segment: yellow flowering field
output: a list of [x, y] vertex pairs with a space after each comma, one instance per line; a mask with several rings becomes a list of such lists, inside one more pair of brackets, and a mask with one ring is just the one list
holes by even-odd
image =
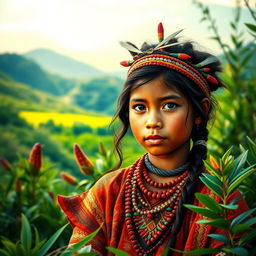
[[84, 124], [93, 128], [96, 128], [106, 126], [110, 124], [112, 117], [108, 116], [97, 116], [80, 114], [68, 113], [43, 112], [25, 111], [19, 111], [19, 116], [24, 119], [35, 127], [38, 127], [40, 123], [45, 123], [50, 120], [51, 120], [57, 125], [62, 125], [66, 127], [70, 127], [74, 125], [75, 122]]

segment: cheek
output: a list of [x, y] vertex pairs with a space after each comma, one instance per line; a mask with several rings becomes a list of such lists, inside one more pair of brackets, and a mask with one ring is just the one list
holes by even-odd
[[142, 126], [141, 119], [140, 119], [136, 117], [131, 113], [130, 113], [129, 117], [130, 127], [133, 134], [135, 138], [136, 138], [140, 137], [140, 133]]
[[177, 117], [172, 119], [171, 121], [169, 118], [168, 125], [169, 129], [171, 129], [173, 131], [179, 132], [180, 134], [185, 133], [189, 133], [190, 135], [192, 128], [190, 122], [192, 121], [188, 118], [187, 120], [185, 116], [177, 116]]

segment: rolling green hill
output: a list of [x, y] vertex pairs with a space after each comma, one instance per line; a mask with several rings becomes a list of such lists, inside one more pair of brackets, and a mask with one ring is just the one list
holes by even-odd
[[70, 94], [70, 101], [75, 104], [85, 109], [112, 115], [115, 111], [117, 99], [123, 85], [123, 80], [115, 77], [99, 77], [90, 80], [86, 82], [82, 82], [78, 88], [76, 88], [75, 92]]
[[47, 92], [54, 95], [62, 95], [66, 93], [76, 86], [77, 82], [74, 80], [70, 80], [64, 79], [55, 75], [51, 75], [44, 71], [38, 64], [19, 55], [6, 53], [7, 54], [0, 54], [0, 70], [7, 74], [10, 77], [18, 82], [24, 83], [35, 89], [42, 91]]
[[81, 113], [89, 113], [82, 109], [75, 106], [63, 103], [60, 99], [49, 94], [40, 91], [35, 89], [31, 89], [28, 85], [21, 83], [17, 82], [4, 73], [0, 71], [0, 105], [5, 104], [10, 104], [13, 109], [22, 110], [50, 111], [54, 110], [58, 112]]
[[[123, 80], [113, 76], [105, 76], [97, 77], [81, 81], [77, 80], [65, 79], [48, 73], [44, 70], [36, 63], [17, 54], [0, 54], [0, 72], [3, 72], [1, 77], [5, 79], [5, 82], [1, 81], [2, 83], [0, 90], [3, 93], [7, 96], [12, 96], [22, 101], [20, 103], [26, 110], [32, 101], [37, 105], [36, 109], [40, 111], [46, 108], [51, 108], [55, 111], [69, 111], [73, 112], [71, 105], [77, 106], [86, 110], [100, 112], [106, 114], [113, 114], [115, 109], [116, 102], [120, 91], [123, 85]], [[61, 102], [66, 103], [66, 107], [62, 108]], [[39, 92], [41, 91], [48, 94], [48, 96], [42, 93]], [[50, 97], [50, 94], [56, 97]], [[20, 99], [24, 97], [24, 101]], [[13, 84], [10, 84], [10, 80]]]

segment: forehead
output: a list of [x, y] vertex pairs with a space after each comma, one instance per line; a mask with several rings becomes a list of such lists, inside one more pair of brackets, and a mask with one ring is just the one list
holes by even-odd
[[180, 93], [174, 84], [167, 84], [162, 77], [158, 77], [153, 80], [149, 81], [150, 82], [143, 83], [143, 80], [138, 80], [136, 84], [134, 85], [130, 95], [130, 99], [140, 97], [158, 97], [156, 98], [163, 97], [169, 95], [176, 95], [182, 97], [184, 97], [181, 92]]

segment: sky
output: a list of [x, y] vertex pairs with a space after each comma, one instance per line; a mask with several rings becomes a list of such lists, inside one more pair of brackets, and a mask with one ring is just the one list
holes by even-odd
[[[202, 15], [200, 10], [189, 0], [42, 0], [0, 0], [0, 53], [8, 52], [21, 54], [39, 48], [49, 49], [91, 65], [103, 71], [118, 71], [123, 70], [119, 63], [123, 60], [131, 59], [129, 53], [119, 45], [119, 41], [130, 41], [139, 46], [145, 41], [157, 42], [157, 26], [160, 21], [164, 24], [165, 36], [183, 28], [182, 37], [199, 43], [200, 47], [214, 54], [219, 54], [221, 50], [216, 42], [209, 38], [214, 35], [207, 27], [207, 23], [199, 23]], [[228, 36], [230, 31], [229, 23], [233, 16], [233, 12], [236, 0], [203, 0], [204, 4], [208, 5], [216, 21], [225, 42], [230, 43]], [[253, 22], [247, 9], [243, 7], [242, 16], [243, 22]], [[252, 40], [248, 34], [246, 40]]]

